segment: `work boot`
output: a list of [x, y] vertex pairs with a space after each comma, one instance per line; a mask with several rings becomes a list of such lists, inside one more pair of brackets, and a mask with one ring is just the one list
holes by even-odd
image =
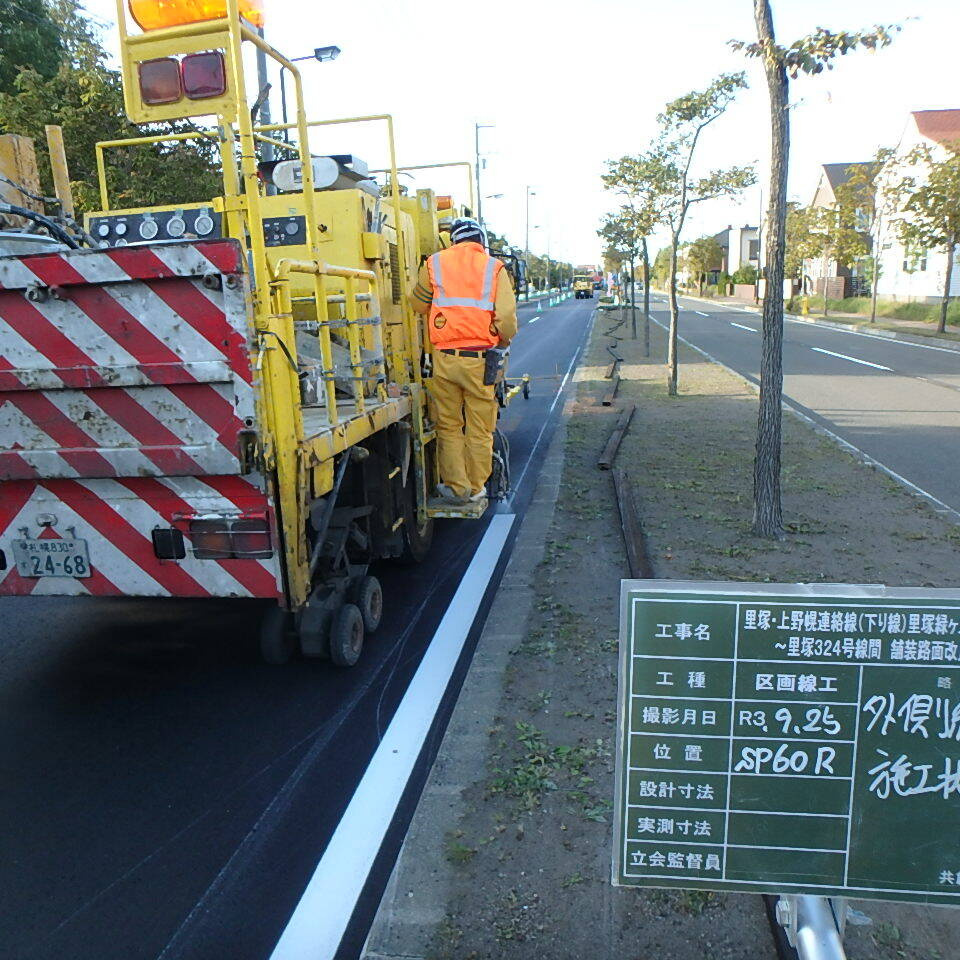
[[481, 489], [481, 490], [470, 495], [469, 502], [481, 502], [487, 498], [487, 494], [485, 489]]
[[451, 504], [461, 506], [465, 505], [469, 502], [467, 497], [456, 494], [451, 487], [443, 483], [439, 483], [436, 488], [438, 496], [446, 502]]

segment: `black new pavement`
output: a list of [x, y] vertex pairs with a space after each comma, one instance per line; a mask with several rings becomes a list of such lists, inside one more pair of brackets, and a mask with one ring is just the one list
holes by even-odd
[[[262, 606], [256, 602], [105, 600], [69, 598], [6, 598], [0, 601], [3, 635], [0, 653], [0, 814], [4, 832], [0, 860], [0, 956], [14, 960], [132, 960], [136, 958], [260, 960], [270, 955], [484, 532], [487, 522], [440, 521], [431, 558], [417, 569], [382, 566], [387, 615], [356, 668], [344, 671], [314, 660], [273, 669], [258, 662], [255, 637]], [[512, 373], [530, 372], [535, 378], [530, 401], [515, 400], [503, 417], [518, 487], [512, 508], [524, 512], [561, 405], [552, 403], [561, 380], [583, 342], [595, 301], [570, 301], [553, 308], [524, 307], [511, 361]], [[357, 955], [472, 652], [470, 642], [345, 938], [340, 956]], [[482, 605], [472, 632], [481, 626], [487, 609]]]

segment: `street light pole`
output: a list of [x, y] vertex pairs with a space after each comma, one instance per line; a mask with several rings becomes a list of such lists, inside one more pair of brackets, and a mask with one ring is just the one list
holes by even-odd
[[[530, 199], [530, 195], [536, 195], [535, 191], [531, 190], [530, 185], [526, 185], [526, 205], [525, 232], [525, 258], [529, 262], [530, 254], [530, 226], [529, 221]], [[529, 281], [525, 280], [525, 292], [529, 298]]]
[[475, 121], [475, 156], [476, 172], [477, 220], [483, 226], [482, 209], [481, 170], [481, 161], [479, 145], [479, 130], [482, 128], [492, 128], [495, 124], [483, 124]]

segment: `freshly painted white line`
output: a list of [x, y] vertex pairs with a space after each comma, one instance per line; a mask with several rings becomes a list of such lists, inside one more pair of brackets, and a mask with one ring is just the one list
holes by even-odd
[[710, 314], [695, 310], [691, 311], [703, 317], [705, 317], [709, 318]]
[[272, 953], [270, 960], [333, 960], [339, 944], [445, 692], [484, 594], [515, 520], [513, 513], [492, 516], [489, 526], [407, 690], [286, 927]]
[[731, 321], [730, 322], [731, 325], [740, 329], [745, 330], [752, 333], [759, 333], [759, 331], [751, 327]]
[[816, 347], [810, 348], [816, 352], [874, 368], [889, 372], [892, 372], [891, 368], [886, 366], [867, 361], [857, 358]]
[[532, 318], [527, 322], [531, 324], [533, 323], [540, 319], [539, 315]]

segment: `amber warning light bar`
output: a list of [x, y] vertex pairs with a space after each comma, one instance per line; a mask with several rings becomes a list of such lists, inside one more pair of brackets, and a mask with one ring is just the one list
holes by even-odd
[[[141, 29], [148, 31], [174, 26], [210, 20], [224, 19], [227, 15], [227, 0], [128, 0], [128, 7], [132, 16]], [[262, 27], [264, 22], [262, 0], [239, 0], [239, 15], [256, 27]]]

